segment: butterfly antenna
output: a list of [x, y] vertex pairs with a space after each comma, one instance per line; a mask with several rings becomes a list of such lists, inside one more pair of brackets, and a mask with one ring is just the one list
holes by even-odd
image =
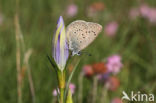
[[77, 54], [81, 54], [79, 55], [83, 54], [87, 54], [89, 56], [93, 56], [91, 54], [85, 51], [81, 51]]

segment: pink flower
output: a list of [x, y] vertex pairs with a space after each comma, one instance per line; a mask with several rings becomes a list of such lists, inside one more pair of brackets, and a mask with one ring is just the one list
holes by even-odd
[[121, 99], [117, 97], [118, 98], [114, 98], [111, 103], [123, 103]]
[[[74, 94], [75, 90], [75, 88], [76, 88], [74, 84], [70, 83], [69, 85], [69, 89], [70, 89], [72, 94]], [[52, 95], [54, 96], [58, 96], [57, 95], [59, 93], [59, 89], [58, 88], [58, 93], [57, 92], [56, 88], [55, 90], [54, 88]]]
[[118, 78], [114, 76], [110, 77], [109, 77], [106, 82], [106, 86], [109, 90], [114, 91], [118, 89], [120, 85], [120, 82]]
[[106, 66], [109, 72], [111, 72], [115, 74], [117, 74], [120, 70], [123, 65], [121, 62], [121, 57], [118, 55], [115, 55], [108, 57]]
[[140, 13], [138, 9], [136, 8], [132, 8], [129, 13], [131, 19], [136, 19], [139, 15], [140, 17]]
[[130, 17], [133, 19], [137, 17], [137, 16], [141, 16], [145, 18], [150, 22], [152, 23], [156, 23], [156, 8], [153, 8], [147, 5], [147, 4], [143, 4], [138, 8], [131, 9], [130, 13]]
[[150, 8], [145, 4], [144, 4], [140, 6], [140, 12], [143, 17], [147, 17], [149, 14]]
[[93, 75], [94, 73], [93, 69], [91, 65], [85, 65], [83, 68], [83, 73], [85, 76], [89, 76], [89, 77]]
[[[57, 96], [57, 91], [58, 90], [54, 89], [52, 94], [54, 95], [52, 96]], [[59, 93], [59, 90], [58, 91]]]
[[106, 34], [106, 35], [110, 36], [114, 36], [116, 34], [118, 27], [118, 23], [115, 21], [113, 21], [109, 23], [105, 26], [104, 30]]
[[70, 89], [72, 94], [76, 93], [75, 92], [75, 88], [76, 88], [74, 84], [72, 82], [69, 86]]
[[74, 4], [70, 4], [67, 8], [67, 15], [70, 17], [72, 17], [76, 15], [78, 11], [78, 7]]
[[150, 22], [155, 23], [156, 23], [156, 9], [152, 8], [152, 10], [151, 8], [147, 17]]
[[152, 8], [145, 4], [144, 4], [140, 6], [140, 12], [143, 17], [147, 19], [152, 23], [156, 23], [156, 8]]

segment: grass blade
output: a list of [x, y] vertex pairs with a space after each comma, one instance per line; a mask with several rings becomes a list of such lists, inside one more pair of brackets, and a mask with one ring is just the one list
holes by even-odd
[[67, 81], [65, 91], [65, 100], [66, 100], [68, 89], [70, 83], [74, 73], [75, 73], [77, 67], [80, 61], [80, 59], [76, 64], [71, 73]]

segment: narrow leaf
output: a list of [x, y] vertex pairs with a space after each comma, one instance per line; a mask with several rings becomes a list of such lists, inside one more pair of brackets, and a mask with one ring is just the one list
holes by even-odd
[[67, 96], [67, 93], [69, 86], [70, 83], [74, 73], [75, 73], [77, 67], [80, 61], [80, 59], [76, 64], [71, 73], [68, 79], [65, 90], [65, 100]]
[[69, 89], [67, 97], [66, 103], [73, 103], [71, 90]]

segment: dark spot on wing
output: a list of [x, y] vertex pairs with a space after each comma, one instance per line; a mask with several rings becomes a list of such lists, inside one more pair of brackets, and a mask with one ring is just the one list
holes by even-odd
[[96, 36], [96, 33], [93, 31], [92, 31], [95, 36]]

